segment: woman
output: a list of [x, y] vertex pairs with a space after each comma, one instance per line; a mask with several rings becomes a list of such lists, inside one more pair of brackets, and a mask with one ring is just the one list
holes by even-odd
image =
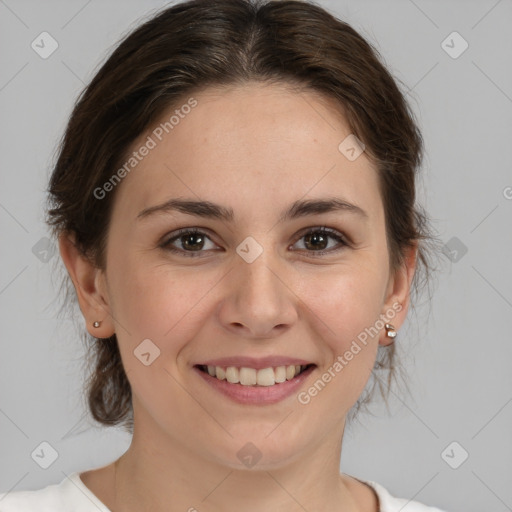
[[166, 511], [399, 511], [439, 511], [416, 502], [394, 498], [383, 486], [339, 472], [344, 427], [365, 399], [362, 395], [375, 367], [394, 368], [394, 340], [408, 312], [411, 290], [430, 269], [425, 244], [429, 239], [426, 217], [415, 204], [415, 176], [421, 160], [422, 138], [403, 96], [371, 46], [349, 26], [315, 5], [297, 1], [191, 0], [166, 9], [130, 34], [111, 55], [81, 96], [71, 116], [49, 186], [48, 215], [95, 350], [96, 367], [88, 386], [89, 409], [96, 420], [105, 425], [123, 425], [133, 436], [130, 448], [112, 464], [85, 472], [38, 491], [9, 493], [0, 502], [2, 512], [39, 510]]

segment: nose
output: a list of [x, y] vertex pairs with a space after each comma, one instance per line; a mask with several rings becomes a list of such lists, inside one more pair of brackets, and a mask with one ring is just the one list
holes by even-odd
[[229, 330], [238, 336], [243, 336], [249, 338], [271, 338], [281, 334], [288, 329], [296, 322], [298, 317], [297, 310], [298, 296], [293, 292], [294, 284], [294, 273], [287, 269], [285, 264], [280, 264], [271, 250], [266, 249], [257, 259], [249, 263], [238, 257], [234, 264], [235, 268], [226, 276], [226, 288], [219, 312], [219, 318], [225, 329]]

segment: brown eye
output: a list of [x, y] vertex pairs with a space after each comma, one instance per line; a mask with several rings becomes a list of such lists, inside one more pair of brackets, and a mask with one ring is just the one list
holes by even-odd
[[306, 248], [311, 249], [318, 250], [323, 250], [328, 247], [328, 242], [329, 236], [327, 236], [323, 233], [315, 232], [311, 232], [304, 236], [305, 244]]
[[[197, 229], [181, 229], [161, 244], [160, 247], [171, 252], [190, 257], [196, 257], [201, 256], [210, 250], [214, 250], [216, 246], [207, 234]], [[309, 230], [300, 237], [299, 241], [303, 241], [303, 248], [298, 248], [313, 256], [320, 256], [335, 252], [349, 245], [342, 234], [334, 230], [324, 227], [314, 228]], [[211, 247], [207, 247], [208, 243], [210, 243]]]
[[183, 249], [189, 249], [194, 251], [199, 250], [204, 246], [205, 240], [204, 236], [202, 234], [193, 233], [189, 234], [183, 235], [180, 238]]
[[[208, 241], [214, 246], [208, 235], [201, 231], [189, 229], [184, 229], [179, 231], [178, 231], [176, 235], [169, 238], [161, 244], [161, 247], [172, 252], [179, 253], [185, 256], [199, 256], [206, 251], [204, 249]], [[206, 250], [214, 248], [215, 247], [206, 247]]]
[[[342, 234], [334, 230], [322, 227], [320, 228], [315, 228], [311, 229], [302, 235], [299, 241], [304, 240], [303, 245], [305, 251], [315, 256], [338, 251], [345, 246], [349, 246]], [[333, 245], [330, 240], [336, 241], [333, 250]]]

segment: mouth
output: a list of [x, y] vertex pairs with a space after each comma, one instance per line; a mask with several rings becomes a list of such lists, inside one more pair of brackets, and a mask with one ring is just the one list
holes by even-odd
[[231, 384], [239, 384], [243, 386], [261, 386], [266, 387], [278, 385], [294, 379], [315, 365], [313, 364], [307, 364], [305, 365], [284, 365], [259, 369], [248, 367], [225, 366], [201, 365], [195, 365], [200, 371], [220, 381], [225, 381]]
[[317, 367], [315, 364], [286, 365], [270, 366], [261, 362], [253, 365], [260, 367], [246, 366], [236, 366], [233, 361], [229, 367], [220, 362], [214, 365], [198, 364], [193, 367], [196, 373], [207, 385], [209, 389], [226, 397], [231, 401], [239, 404], [260, 406], [273, 404], [297, 394], [308, 378]]

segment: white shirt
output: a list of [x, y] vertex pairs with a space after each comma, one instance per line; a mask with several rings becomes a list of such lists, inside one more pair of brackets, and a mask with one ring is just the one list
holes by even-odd
[[[0, 493], [0, 512], [111, 512], [80, 479], [79, 473], [76, 472], [67, 477], [59, 484], [54, 484], [38, 490], [30, 491], [19, 491], [7, 493]], [[371, 481], [359, 480], [369, 485], [375, 490], [378, 496], [380, 505], [379, 512], [444, 512], [438, 508], [426, 506], [418, 502], [393, 497], [384, 487], [377, 483]]]

